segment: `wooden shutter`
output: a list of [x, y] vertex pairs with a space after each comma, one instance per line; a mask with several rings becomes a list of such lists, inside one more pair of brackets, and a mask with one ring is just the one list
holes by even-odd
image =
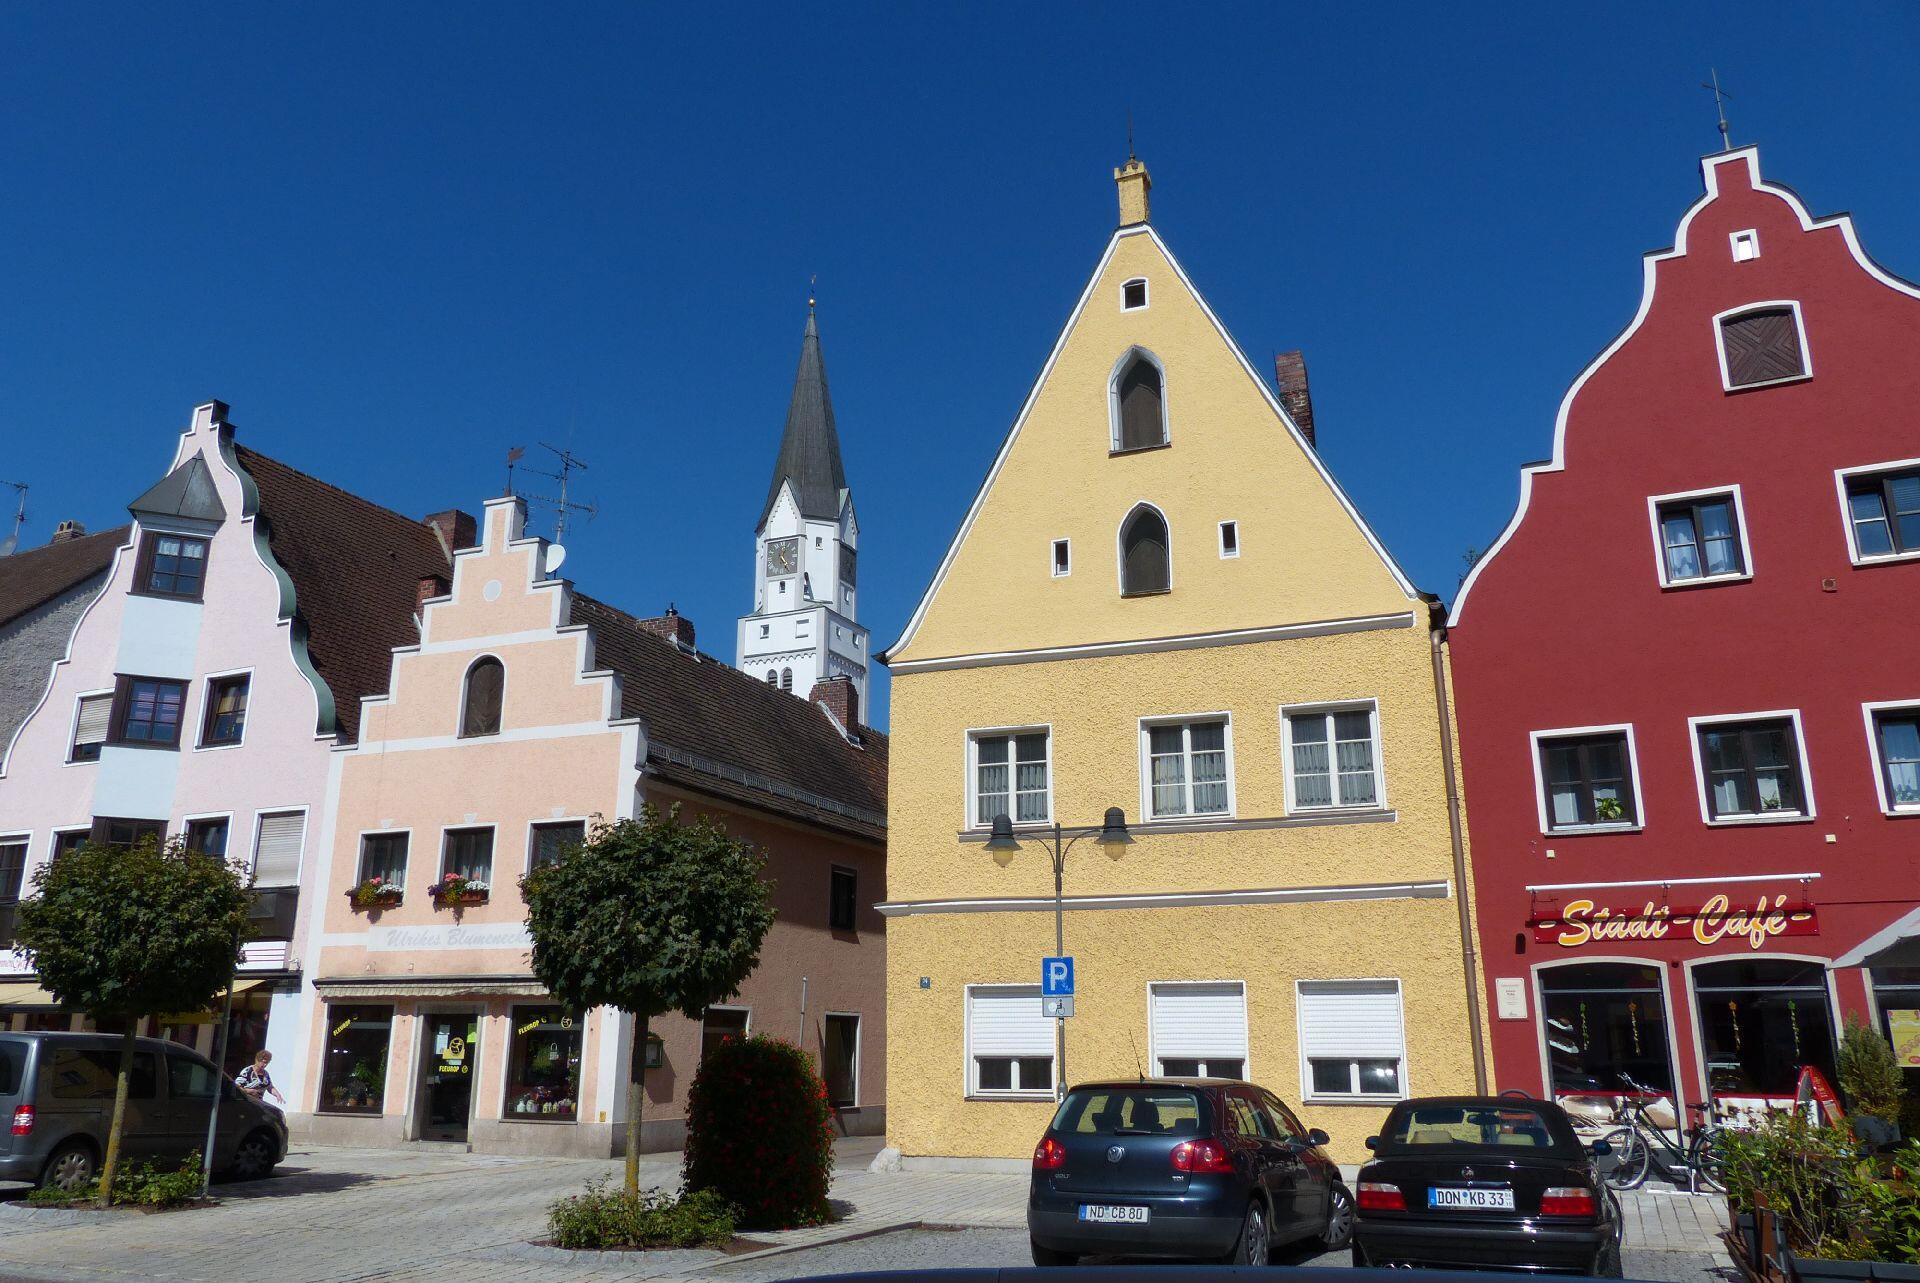
[[1152, 1054], [1156, 1062], [1171, 1058], [1209, 1060], [1217, 1058], [1245, 1060], [1249, 1056], [1244, 985], [1235, 982], [1154, 984], [1150, 996]]
[[1141, 511], [1134, 516], [1127, 528], [1124, 540], [1123, 592], [1130, 593], [1166, 592], [1170, 585], [1166, 525], [1157, 514], [1150, 511]]
[[1163, 444], [1166, 439], [1164, 424], [1160, 371], [1151, 361], [1137, 357], [1122, 375], [1119, 390], [1121, 427], [1120, 448], [1126, 450]]
[[1720, 324], [1729, 385], [1735, 388], [1801, 376], [1805, 371], [1797, 326], [1791, 308], [1773, 308], [1748, 313], [1725, 320]]
[[468, 672], [463, 710], [461, 732], [463, 736], [489, 735], [500, 731], [504, 670], [500, 661], [489, 657], [477, 661]]
[[261, 814], [259, 818], [254, 859], [255, 885], [263, 887], [297, 886], [304, 839], [305, 814], [301, 812]]

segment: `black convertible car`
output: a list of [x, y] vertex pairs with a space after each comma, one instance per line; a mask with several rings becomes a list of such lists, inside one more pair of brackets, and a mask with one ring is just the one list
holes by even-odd
[[1591, 1161], [1606, 1145], [1583, 1146], [1559, 1105], [1531, 1099], [1450, 1097], [1409, 1100], [1393, 1108], [1380, 1135], [1366, 1141], [1375, 1156], [1359, 1173], [1353, 1247], [1354, 1265], [1411, 1265], [1572, 1271], [1620, 1278], [1622, 1221], [1617, 1198], [1602, 1182]]

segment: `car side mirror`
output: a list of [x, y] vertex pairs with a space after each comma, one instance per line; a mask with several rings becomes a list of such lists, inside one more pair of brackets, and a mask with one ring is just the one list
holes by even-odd
[[1612, 1146], [1606, 1139], [1598, 1139], [1592, 1142], [1591, 1151], [1595, 1157], [1604, 1157], [1612, 1154]]
[[1377, 1151], [1379, 1147], [1380, 1139], [1377, 1135], [1367, 1137], [1364, 1142], [1365, 1148], [1371, 1151]]
[[1318, 1127], [1310, 1129], [1307, 1138], [1310, 1144], [1317, 1147], [1324, 1146], [1330, 1143], [1331, 1139], [1328, 1133]]

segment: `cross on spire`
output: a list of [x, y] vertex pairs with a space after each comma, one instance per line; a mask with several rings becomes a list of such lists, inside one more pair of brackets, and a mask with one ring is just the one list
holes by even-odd
[[1715, 99], [1718, 119], [1718, 130], [1721, 136], [1723, 151], [1731, 149], [1729, 127], [1725, 112], [1724, 103], [1732, 96], [1721, 89], [1718, 81], [1717, 69], [1710, 69], [1711, 82], [1702, 82], [1701, 87], [1712, 92]]

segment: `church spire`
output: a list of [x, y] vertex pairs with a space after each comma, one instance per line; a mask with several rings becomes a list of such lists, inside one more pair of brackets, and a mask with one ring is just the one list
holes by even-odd
[[839, 518], [846, 482], [832, 407], [826, 379], [812, 297], [783, 438], [758, 528], [764, 528], [784, 482], [790, 482], [803, 517], [834, 522]]

